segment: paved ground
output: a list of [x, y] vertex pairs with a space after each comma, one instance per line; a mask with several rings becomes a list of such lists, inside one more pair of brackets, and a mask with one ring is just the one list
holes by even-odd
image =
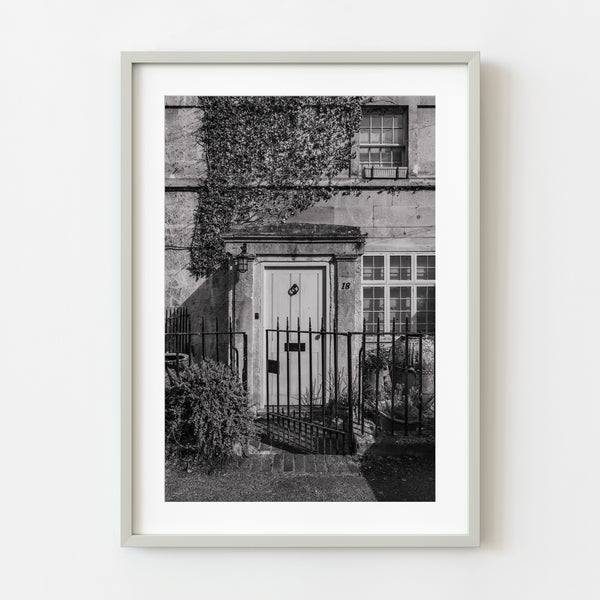
[[362, 457], [331, 455], [297, 454], [257, 442], [252, 450], [254, 454], [211, 475], [199, 471], [187, 472], [173, 465], [166, 469], [165, 501], [282, 501], [286, 502], [301, 501], [359, 502], [390, 501], [428, 502], [435, 501], [435, 453], [433, 444], [420, 443], [416, 445], [408, 439], [382, 440]]

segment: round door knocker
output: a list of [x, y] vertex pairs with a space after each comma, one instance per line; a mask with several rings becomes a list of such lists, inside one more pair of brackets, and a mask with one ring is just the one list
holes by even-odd
[[298, 285], [296, 284], [294, 284], [289, 288], [288, 293], [291, 297], [292, 296], [298, 293], [299, 289]]

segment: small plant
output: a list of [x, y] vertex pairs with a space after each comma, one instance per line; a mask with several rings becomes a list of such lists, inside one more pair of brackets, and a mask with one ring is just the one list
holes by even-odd
[[171, 371], [167, 371], [165, 395], [165, 427], [167, 456], [174, 459], [181, 464], [200, 464], [210, 470], [223, 465], [241, 453], [246, 448], [253, 429], [253, 420], [249, 410], [247, 394], [238, 378], [229, 366], [206, 359], [198, 365], [194, 364], [182, 370], [178, 375]]
[[413, 422], [419, 419], [419, 405], [421, 408], [421, 417], [424, 421], [434, 418], [434, 399], [432, 395], [424, 395], [420, 401], [418, 388], [414, 386], [410, 387], [406, 396], [403, 393], [404, 387], [400, 382], [395, 388], [393, 412], [392, 410], [391, 395], [388, 390], [379, 406], [380, 411], [397, 419], [404, 420], [406, 413], [405, 411], [407, 406], [408, 420]]
[[390, 348], [380, 347], [379, 350], [371, 350], [365, 353], [364, 368], [367, 371], [372, 371], [386, 369], [390, 366]]

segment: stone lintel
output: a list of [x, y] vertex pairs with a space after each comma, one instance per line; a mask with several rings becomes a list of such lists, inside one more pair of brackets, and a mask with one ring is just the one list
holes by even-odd
[[240, 247], [245, 244], [249, 254], [257, 256], [275, 256], [294, 257], [319, 255], [349, 257], [347, 261], [355, 258], [363, 253], [366, 236], [361, 231], [359, 227], [343, 225], [330, 225], [299, 223], [287, 223], [279, 225], [263, 225], [250, 228], [235, 228], [223, 235], [226, 251], [234, 255], [239, 254]]
[[357, 253], [353, 254], [337, 254], [333, 257], [335, 262], [350, 261], [356, 261], [357, 257], [361, 255]]

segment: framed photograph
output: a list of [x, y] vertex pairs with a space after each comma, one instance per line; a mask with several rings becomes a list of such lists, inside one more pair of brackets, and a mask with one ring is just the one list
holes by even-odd
[[395, 53], [365, 52], [221, 53], [129, 52], [122, 54], [122, 538], [123, 546], [368, 547], [479, 545], [479, 55], [475, 52]]

